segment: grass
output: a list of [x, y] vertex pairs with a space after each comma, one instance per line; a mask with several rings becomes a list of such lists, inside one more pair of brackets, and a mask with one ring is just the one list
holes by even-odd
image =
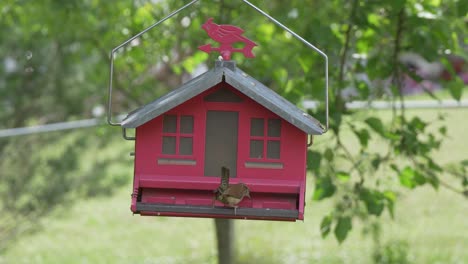
[[[131, 187], [127, 186], [117, 192], [112, 196], [80, 201], [68, 210], [59, 210], [41, 221], [41, 229], [37, 232], [24, 236], [7, 250], [0, 258], [0, 263], [179, 263], [216, 263], [215, 237], [213, 220], [207, 219], [173, 218], [132, 216], [129, 209]], [[326, 239], [320, 237], [319, 226], [321, 219], [329, 210], [332, 201], [315, 202], [311, 200], [312, 184], [309, 184], [305, 221], [296, 223], [259, 221], [236, 221], [237, 255], [240, 264], [257, 263], [370, 263], [373, 246], [371, 239], [360, 232], [359, 223], [353, 223], [354, 229], [346, 241], [340, 246], [332, 236]], [[416, 263], [468, 263], [468, 222], [466, 218], [468, 211], [467, 199], [442, 187], [438, 192], [428, 186], [411, 191], [402, 189], [396, 208], [396, 220], [391, 220], [386, 214], [382, 218], [385, 241], [403, 240], [407, 242], [410, 261]], [[468, 157], [468, 150], [466, 146], [465, 133], [468, 129], [466, 118], [468, 110], [447, 110], [448, 115], [449, 137], [435, 157], [444, 162], [454, 162]], [[428, 119], [437, 114], [432, 110], [420, 110], [410, 112]]]

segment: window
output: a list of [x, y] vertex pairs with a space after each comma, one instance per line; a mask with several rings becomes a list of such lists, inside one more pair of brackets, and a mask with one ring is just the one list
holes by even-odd
[[250, 135], [250, 150], [249, 157], [255, 159], [268, 160], [273, 159], [280, 159], [280, 148], [281, 126], [281, 119], [269, 118], [268, 119], [262, 118], [251, 118]]
[[162, 147], [162, 154], [171, 155], [193, 155], [193, 140], [194, 120], [193, 116], [185, 115], [164, 115], [163, 120]]

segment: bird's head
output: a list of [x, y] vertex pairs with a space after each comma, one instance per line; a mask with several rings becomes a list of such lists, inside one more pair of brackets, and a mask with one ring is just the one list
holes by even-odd
[[209, 18], [202, 26], [202, 29], [207, 30], [209, 30], [214, 23], [212, 22], [213, 20], [213, 18]]
[[250, 192], [249, 188], [245, 185], [244, 184], [243, 192], [243, 196], [248, 197], [250, 199], [251, 199]]

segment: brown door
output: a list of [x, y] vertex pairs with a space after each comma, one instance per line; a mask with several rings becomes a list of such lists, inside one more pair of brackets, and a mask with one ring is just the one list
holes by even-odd
[[236, 177], [237, 173], [237, 154], [238, 150], [237, 146], [238, 142], [238, 112], [226, 111], [207, 111], [206, 127], [205, 166], [204, 168], [205, 176], [221, 176], [221, 167], [224, 166], [230, 170], [230, 177]]

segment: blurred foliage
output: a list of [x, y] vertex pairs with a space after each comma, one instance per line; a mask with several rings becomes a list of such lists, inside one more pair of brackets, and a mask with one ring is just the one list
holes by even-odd
[[[412, 189], [422, 185], [443, 186], [467, 194], [466, 163], [448, 165], [440, 164], [431, 158], [445, 137], [447, 129], [441, 117], [429, 122], [407, 117], [404, 104], [394, 105], [392, 121], [384, 120], [377, 116], [360, 117], [345, 107], [340, 91], [350, 86], [357, 87], [359, 94], [358, 99], [366, 99], [382, 87], [375, 82], [365, 83], [358, 76], [363, 73], [371, 80], [389, 81], [393, 93], [386, 97], [394, 102], [403, 101], [401, 80], [405, 70], [398, 62], [398, 55], [405, 51], [415, 52], [430, 60], [442, 60], [446, 53], [466, 57], [468, 3], [461, 0], [395, 0], [377, 1], [360, 0], [278, 1], [251, 1], [328, 54], [330, 62], [330, 136], [325, 148], [310, 150], [308, 164], [315, 178], [314, 200], [335, 199], [335, 206], [320, 225], [323, 237], [332, 232], [339, 242], [345, 240], [355, 221], [372, 221], [387, 211], [393, 218], [398, 189], [388, 179], [397, 179], [402, 186]], [[92, 117], [93, 108], [105, 105], [109, 75], [109, 56], [111, 49], [181, 6], [181, 1], [39, 0], [1, 0], [0, 8], [0, 129]], [[116, 55], [114, 82], [114, 113], [125, 113], [150, 101], [190, 78], [192, 73], [211, 66], [217, 55], [203, 53], [195, 48], [210, 41], [200, 26], [208, 17], [214, 17], [216, 22], [234, 24], [246, 29], [245, 35], [260, 44], [254, 50], [257, 59], [247, 60], [236, 54], [232, 57], [241, 68], [291, 101], [299, 103], [304, 97], [324, 101], [324, 62], [322, 58], [247, 6], [233, 1], [215, 0], [198, 3], [123, 47]], [[0, 141], [0, 192], [2, 213], [7, 212], [15, 218], [33, 219], [47, 213], [55, 207], [82, 197], [105, 194], [129, 179], [132, 173], [116, 173], [110, 167], [122, 165], [122, 150], [103, 154], [110, 140], [118, 140], [119, 133], [100, 128], [96, 132], [87, 130], [77, 133], [63, 133], [18, 137]], [[447, 84], [454, 99], [461, 99], [464, 84], [456, 77]], [[461, 180], [461, 186], [450, 186], [439, 177], [444, 173], [451, 173]], [[343, 141], [342, 131], [352, 131], [360, 144], [357, 148]], [[323, 121], [325, 113], [323, 107], [310, 113]], [[374, 147], [375, 140], [383, 141], [387, 148], [383, 151]], [[11, 229], [0, 225], [0, 237], [7, 233]]]
[[0, 251], [19, 234], [35, 229], [38, 219], [58, 208], [65, 209], [81, 199], [111, 194], [118, 187], [128, 183], [131, 173], [132, 160], [123, 158], [130, 152], [131, 146], [124, 144], [119, 148], [110, 145], [111, 140], [120, 140], [120, 136], [115, 134], [113, 129], [101, 127], [97, 129], [85, 129], [74, 132], [57, 132], [12, 138], [2, 150], [2, 159], [0, 159], [0, 182]]
[[375, 251], [373, 255], [373, 259], [374, 263], [381, 264], [407, 264], [411, 263], [409, 256], [409, 243], [405, 241], [401, 241], [391, 241], [387, 243], [382, 247]]

